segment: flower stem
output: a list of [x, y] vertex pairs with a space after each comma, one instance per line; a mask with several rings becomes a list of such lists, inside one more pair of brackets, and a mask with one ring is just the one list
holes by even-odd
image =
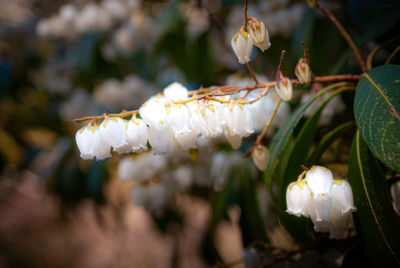
[[243, 25], [245, 32], [247, 28], [247, 23], [248, 19], [247, 15], [248, 1], [249, 0], [245, 0], [244, 9], [243, 8], [244, 14], [244, 23]]
[[275, 106], [272, 114], [266, 124], [262, 132], [261, 133], [257, 138], [253, 145], [246, 154], [245, 156], [248, 157], [257, 146], [260, 145], [262, 140], [268, 131], [273, 120], [282, 101], [283, 100], [279, 100]]
[[[271, 81], [273, 82], [259, 83], [254, 85], [244, 86], [216, 86], [208, 88], [201, 88], [197, 90], [190, 91], [189, 93], [192, 97], [182, 101], [173, 102], [173, 104], [184, 104], [193, 101], [201, 99], [211, 100], [223, 103], [229, 103], [229, 101], [220, 100], [211, 96], [219, 96], [230, 95], [243, 90], [251, 91], [255, 89], [262, 88], [266, 88], [258, 97], [253, 100], [248, 101], [242, 100], [238, 101], [239, 104], [246, 104], [253, 103], [257, 101], [268, 93], [269, 88], [275, 86], [276, 81]], [[361, 75], [343, 74], [345, 75], [337, 75], [325, 76], [313, 77], [312, 82], [317, 82], [322, 83], [326, 82], [349, 81], [358, 81], [361, 77]], [[112, 117], [119, 117], [124, 118], [138, 113], [138, 110], [132, 110], [130, 111], [122, 111], [121, 113], [111, 114], [107, 114], [107, 116]], [[72, 121], [77, 123], [86, 121], [95, 120], [100, 120], [105, 118], [105, 115], [101, 115], [97, 116], [88, 116], [72, 120]], [[297, 79], [292, 79], [291, 81], [294, 86], [300, 83]], [[165, 105], [168, 106], [172, 104], [170, 103]]]
[[254, 81], [255, 81], [256, 85], [260, 83], [259, 82], [253, 70], [252, 66], [250, 62], [248, 62], [247, 65], [248, 71], [249, 69], [250, 74]]

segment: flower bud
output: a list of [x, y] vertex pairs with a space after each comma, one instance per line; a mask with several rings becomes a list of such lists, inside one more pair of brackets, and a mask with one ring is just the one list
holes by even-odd
[[292, 99], [292, 95], [293, 91], [292, 84], [289, 78], [285, 77], [282, 76], [277, 82], [275, 86], [275, 89], [279, 96], [285, 101], [289, 101]]
[[231, 41], [231, 45], [235, 53], [238, 58], [240, 64], [245, 64], [249, 62], [253, 46], [253, 40], [246, 31], [242, 30], [238, 31], [233, 37]]
[[249, 22], [249, 32], [252, 38], [254, 43], [258, 48], [264, 52], [264, 51], [268, 49], [271, 45], [268, 32], [265, 27], [264, 23], [258, 20], [254, 20]]
[[312, 73], [310, 68], [304, 58], [301, 58], [296, 66], [295, 71], [296, 76], [300, 82], [301, 83], [307, 84], [311, 82], [312, 78]]
[[251, 155], [254, 163], [260, 171], [264, 171], [266, 169], [268, 161], [269, 154], [268, 149], [264, 146], [260, 145], [262, 146], [257, 146], [253, 151]]

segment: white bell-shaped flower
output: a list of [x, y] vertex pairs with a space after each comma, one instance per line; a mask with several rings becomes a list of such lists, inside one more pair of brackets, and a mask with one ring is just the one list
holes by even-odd
[[312, 72], [310, 67], [307, 63], [304, 58], [301, 58], [296, 66], [295, 70], [295, 74], [298, 79], [301, 83], [307, 84], [311, 82], [312, 80]]
[[327, 222], [329, 219], [330, 212], [332, 205], [332, 199], [333, 198], [329, 197], [325, 199], [316, 199], [314, 195], [314, 198], [310, 198], [310, 200], [308, 208], [308, 212], [310, 217], [314, 224], [318, 227], [318, 224], [325, 224], [320, 222]]
[[332, 239], [344, 239], [348, 231], [352, 221], [352, 216], [351, 212], [342, 213], [342, 211], [337, 209], [333, 206], [332, 206], [329, 218], [329, 238]]
[[148, 138], [150, 144], [152, 148], [154, 154], [163, 154], [169, 151], [171, 151], [174, 146], [176, 142], [174, 139], [173, 134], [170, 128], [166, 128], [159, 130], [155, 128], [151, 127], [148, 130], [149, 137]]
[[189, 124], [191, 131], [197, 135], [201, 134], [206, 137], [209, 135], [208, 125], [206, 121], [204, 108], [205, 109], [204, 105], [201, 105], [198, 101], [194, 101], [186, 104], [187, 107], [190, 113], [189, 122]]
[[204, 110], [204, 115], [207, 125], [207, 137], [211, 138], [219, 136], [223, 133], [223, 115], [221, 112], [221, 104], [216, 102], [210, 102], [205, 105]]
[[313, 194], [315, 200], [325, 200], [330, 199], [330, 195], [331, 189], [333, 182], [333, 177], [332, 172], [328, 169], [324, 167], [320, 166], [314, 166], [309, 170], [307, 171], [306, 176], [306, 180], [309, 187]]
[[84, 127], [83, 127], [77, 131], [75, 137], [78, 148], [80, 151], [80, 156], [81, 158], [86, 160], [91, 159], [93, 159], [94, 155], [94, 153], [92, 147], [92, 141], [93, 134], [90, 126], [86, 126]]
[[310, 200], [312, 199], [310, 190], [309, 189], [304, 181], [303, 181], [289, 183], [289, 186], [287, 187], [286, 196], [287, 209], [286, 212], [293, 215], [298, 217], [303, 216], [308, 216], [308, 209]]
[[125, 153], [131, 151], [126, 140], [126, 131], [127, 121], [118, 117], [106, 117], [100, 125], [99, 128], [100, 134], [104, 142], [113, 148], [114, 151], [121, 153]]
[[98, 126], [93, 126], [94, 131], [93, 129], [92, 143], [94, 155], [96, 158], [96, 160], [102, 160], [111, 157], [111, 147], [109, 143], [104, 138], [101, 134], [100, 130]]
[[258, 20], [254, 20], [256, 21], [251, 21], [249, 24], [249, 32], [253, 40], [254, 45], [256, 46], [263, 52], [268, 49], [271, 45], [268, 32], [263, 22], [262, 22]]
[[238, 31], [233, 37], [231, 41], [231, 45], [238, 59], [240, 64], [245, 64], [249, 62], [253, 46], [253, 41], [251, 37], [246, 31], [242, 30]]
[[390, 191], [393, 202], [393, 207], [397, 214], [400, 215], [400, 180], [399, 180], [395, 182], [390, 186]]
[[152, 97], [139, 108], [139, 113], [142, 118], [149, 126], [158, 130], [164, 129], [164, 128], [168, 127], [167, 111], [164, 104], [164, 100], [160, 97]]
[[196, 148], [196, 142], [197, 134], [193, 132], [190, 127], [190, 113], [186, 105], [180, 104], [170, 105], [167, 110], [168, 118], [169, 123], [172, 130], [175, 138], [183, 150], [187, 150], [191, 148]]
[[292, 99], [293, 89], [292, 84], [289, 78], [285, 77], [281, 77], [277, 82], [275, 86], [275, 89], [278, 94], [283, 100], [288, 102], [289, 101]]
[[111, 146], [106, 142], [102, 140], [98, 126], [89, 125], [84, 127], [77, 131], [76, 135], [76, 139], [77, 145], [80, 151], [81, 158], [86, 159], [92, 159], [96, 156], [96, 160], [101, 160], [112, 156], [110, 152]]
[[245, 105], [242, 105], [231, 102], [230, 104], [225, 106], [224, 111], [224, 119], [226, 127], [226, 131], [228, 132], [229, 136], [239, 135], [243, 137], [247, 137], [254, 132], [253, 123], [251, 116]]
[[186, 87], [185, 87], [181, 84], [177, 82], [175, 82], [167, 86], [163, 91], [163, 93], [166, 98], [171, 101], [180, 101], [184, 100], [188, 98], [188, 91]]
[[352, 212], [356, 211], [356, 209], [354, 205], [353, 196], [352, 190], [350, 184], [345, 180], [334, 180], [333, 183], [330, 194], [331, 194], [332, 198], [333, 206], [343, 214], [348, 212]]
[[135, 117], [131, 117], [133, 118], [128, 122], [126, 131], [127, 135], [127, 141], [131, 149], [135, 152], [139, 153], [140, 152], [146, 151], [148, 150], [147, 146], [148, 134], [148, 128], [144, 121]]
[[224, 131], [226, 132], [224, 133], [227, 140], [232, 147], [235, 150], [240, 148], [242, 144], [242, 135], [238, 134], [230, 135], [228, 131]]
[[252, 151], [251, 156], [254, 163], [260, 171], [264, 171], [266, 169], [268, 161], [269, 154], [268, 149], [264, 146], [260, 145], [262, 146], [258, 146]]

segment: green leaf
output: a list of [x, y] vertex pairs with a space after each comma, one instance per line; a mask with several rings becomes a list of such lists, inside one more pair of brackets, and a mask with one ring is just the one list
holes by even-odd
[[280, 128], [274, 136], [269, 149], [270, 155], [266, 170], [264, 173], [264, 180], [266, 184], [268, 190], [271, 195], [272, 199], [276, 205], [276, 199], [272, 191], [272, 181], [273, 175], [278, 164], [280, 156], [289, 140], [292, 134], [295, 127], [296, 127], [304, 113], [311, 104], [318, 98], [327, 92], [342, 85], [345, 85], [345, 83], [339, 83], [328, 87], [317, 94], [311, 98], [305, 103], [299, 106], [290, 116], [287, 120]]
[[356, 126], [354, 122], [351, 121], [349, 122], [344, 123], [323, 136], [320, 142], [315, 149], [312, 154], [309, 158], [306, 163], [306, 166], [310, 166], [317, 163], [325, 150], [328, 149], [331, 144], [337, 139], [341, 137], [344, 133], [354, 126]]
[[387, 65], [375, 68], [365, 74], [359, 82], [357, 86], [354, 104], [354, 112], [357, 125], [369, 148], [375, 156], [392, 169], [400, 172], [400, 120], [391, 113], [391, 109], [395, 109], [399, 114], [400, 110], [400, 66], [394, 65]]
[[357, 210], [353, 215], [355, 225], [358, 237], [367, 254], [377, 267], [398, 267], [400, 263], [400, 225], [399, 218], [396, 216], [389, 198], [387, 183], [378, 163], [369, 150], [358, 131], [353, 140], [350, 156], [349, 165], [349, 182], [352, 187], [354, 198], [354, 202]]

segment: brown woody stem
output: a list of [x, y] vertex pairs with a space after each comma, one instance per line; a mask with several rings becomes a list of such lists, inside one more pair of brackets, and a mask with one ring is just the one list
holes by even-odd
[[316, 7], [318, 8], [329, 18], [339, 31], [348, 44], [355, 54], [363, 73], [367, 72], [367, 69], [365, 64], [358, 49], [350, 36], [339, 21], [336, 18], [336, 17], [321, 5], [317, 2], [316, 3]]

